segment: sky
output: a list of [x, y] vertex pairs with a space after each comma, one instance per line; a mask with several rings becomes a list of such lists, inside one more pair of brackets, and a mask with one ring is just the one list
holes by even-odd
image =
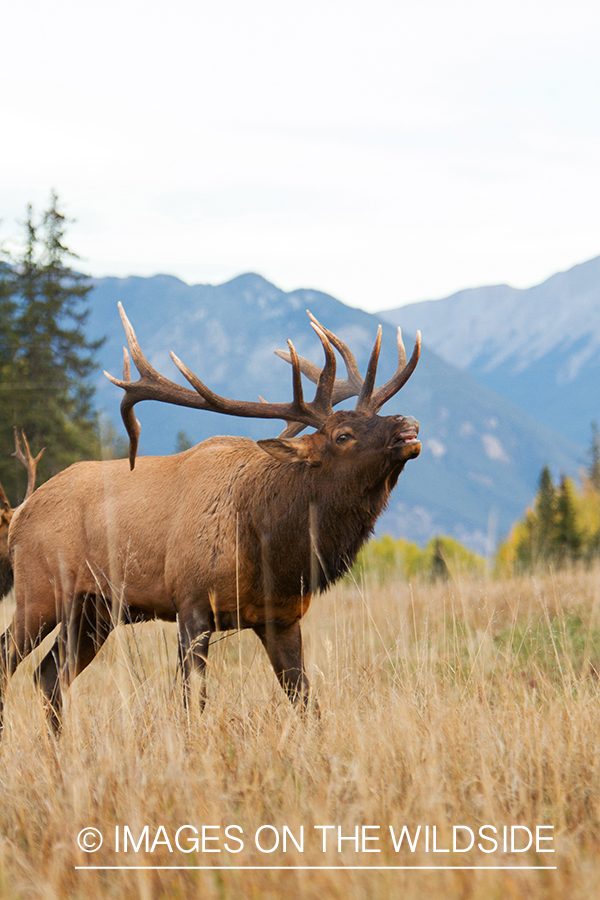
[[316, 288], [370, 311], [448, 295], [464, 288], [503, 282], [525, 288], [600, 253], [600, 3], [575, 0], [508, 0], [489, 4], [476, 0], [308, 0], [293, 4], [287, 0], [117, 0], [86, 4], [78, 0], [13, 0], [3, 5], [0, 94], [0, 238], [11, 245], [29, 202], [40, 213], [54, 188], [69, 218], [68, 245], [82, 257], [82, 269], [95, 276], [173, 274], [190, 283], [219, 283], [248, 271], [257, 272], [284, 289]]

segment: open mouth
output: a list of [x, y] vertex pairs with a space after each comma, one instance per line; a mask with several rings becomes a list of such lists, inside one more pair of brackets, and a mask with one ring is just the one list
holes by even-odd
[[410, 431], [402, 432], [399, 436], [403, 443], [409, 443], [418, 441], [418, 437], [416, 431], [412, 430]]
[[418, 437], [418, 432], [416, 428], [408, 428], [404, 431], [401, 431], [394, 439], [394, 444], [409, 444], [420, 439]]
[[418, 443], [418, 430], [414, 426], [396, 434], [392, 442], [392, 449], [402, 445], [414, 443]]

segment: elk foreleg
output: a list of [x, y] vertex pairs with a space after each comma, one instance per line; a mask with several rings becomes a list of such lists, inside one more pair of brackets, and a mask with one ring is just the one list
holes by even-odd
[[310, 686], [304, 666], [300, 620], [290, 625], [281, 625], [276, 622], [268, 622], [264, 624], [254, 626], [254, 630], [264, 646], [277, 677], [288, 697], [293, 704], [300, 704], [303, 709], [307, 710]]
[[87, 595], [75, 605], [67, 621], [61, 622], [61, 629], [52, 647], [38, 666], [34, 674], [35, 681], [43, 692], [48, 723], [55, 734], [60, 733], [63, 696], [63, 691], [92, 661], [106, 640], [115, 625], [105, 600], [91, 595]]
[[196, 671], [201, 677], [200, 688], [200, 712], [204, 710], [206, 699], [206, 679], [205, 674], [210, 638], [213, 632], [213, 626], [203, 615], [196, 610], [178, 614], [179, 659], [182, 671], [183, 693], [183, 700], [186, 711], [190, 708], [191, 691], [190, 678], [192, 671]]

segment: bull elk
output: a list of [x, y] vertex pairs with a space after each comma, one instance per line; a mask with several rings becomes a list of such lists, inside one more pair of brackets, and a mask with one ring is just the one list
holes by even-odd
[[[12, 587], [13, 581], [13, 572], [8, 549], [8, 535], [9, 527], [16, 510], [11, 505], [0, 483], [0, 502], [3, 508], [0, 512], [0, 598], [4, 597]], [[32, 454], [24, 431], [21, 432], [25, 449], [24, 453], [21, 444], [16, 426], [14, 430], [15, 444], [15, 450], [11, 455], [23, 463], [27, 471], [27, 487], [23, 503], [29, 498], [35, 489], [36, 471], [37, 465], [45, 449], [44, 447], [34, 459]]]
[[[1, 641], [4, 682], [38, 642], [60, 623], [57, 639], [36, 670], [52, 725], [59, 727], [63, 685], [67, 685], [92, 661], [117, 621], [142, 621], [156, 618], [177, 622], [186, 706], [192, 670], [204, 674], [211, 634], [219, 630], [252, 628], [264, 646], [279, 681], [292, 702], [307, 706], [309, 685], [304, 669], [300, 623], [315, 592], [322, 592], [345, 573], [373, 529], [407, 460], [419, 456], [418, 424], [413, 417], [376, 415], [384, 404], [401, 389], [414, 370], [420, 354], [420, 335], [408, 364], [398, 328], [399, 367], [390, 381], [378, 388], [374, 387], [381, 340], [380, 326], [364, 380], [347, 345], [310, 316], [326, 356], [322, 370], [298, 356], [290, 340], [288, 352], [276, 351], [292, 365], [293, 397], [290, 403], [240, 402], [216, 395], [172, 353], [172, 359], [191, 385], [189, 389], [165, 379], [145, 359], [123, 307], [119, 308], [129, 347], [141, 377], [132, 382], [126, 349], [122, 381], [106, 375], [125, 392], [120, 409], [130, 440], [129, 466], [126, 460], [76, 463], [44, 484], [14, 516], [9, 538], [15, 573], [16, 613]], [[238, 437], [213, 437], [186, 451], [166, 457], [136, 457], [140, 426], [132, 410], [137, 402], [149, 399], [237, 416], [284, 420], [288, 424], [278, 438], [256, 441]], [[314, 400], [304, 401], [301, 373], [317, 384]], [[334, 347], [345, 362], [348, 377], [337, 380]], [[333, 411], [334, 405], [358, 395], [354, 411]], [[201, 706], [205, 706], [205, 677], [201, 678]], [[298, 437], [306, 426], [316, 431]]]

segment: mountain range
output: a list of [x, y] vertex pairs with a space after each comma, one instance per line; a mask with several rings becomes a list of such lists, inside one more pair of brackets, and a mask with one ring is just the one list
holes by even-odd
[[[415, 327], [422, 328], [426, 342], [417, 370], [402, 391], [386, 405], [382, 414], [413, 414], [420, 422], [423, 450], [419, 458], [408, 463], [377, 530], [421, 542], [436, 534], [449, 534], [481, 552], [489, 551], [499, 535], [505, 534], [532, 499], [542, 466], [575, 474], [586, 454], [564, 421], [550, 420], [551, 428], [480, 382], [466, 366], [482, 356], [468, 339], [457, 358], [450, 361], [452, 350], [430, 350], [429, 309], [435, 305], [426, 303], [404, 308], [396, 313], [407, 333], [405, 343], [410, 354]], [[289, 400], [291, 396], [291, 367], [274, 356], [274, 349], [285, 349], [288, 336], [300, 354], [322, 366], [322, 350], [305, 313], [306, 308], [350, 346], [364, 374], [382, 314], [374, 315], [348, 306], [328, 295], [308, 288], [285, 293], [257, 274], [246, 274], [220, 285], [188, 285], [174, 277], [161, 275], [150, 278], [104, 278], [95, 280], [86, 330], [90, 339], [107, 336], [98, 356], [101, 367], [120, 377], [124, 336], [116, 305], [121, 300], [134, 327], [144, 353], [155, 368], [174, 382], [186, 383], [169, 358], [171, 349], [216, 393], [239, 399]], [[235, 418], [148, 401], [135, 407], [142, 426], [140, 452], [153, 455], [173, 453], [178, 431], [184, 431], [194, 443], [216, 434], [238, 434], [256, 438], [274, 436], [282, 429], [277, 422]], [[397, 368], [396, 328], [384, 319], [378, 383], [386, 381]], [[98, 373], [96, 401], [123, 434], [118, 409], [121, 392]], [[426, 312], [421, 323], [416, 313], [421, 306]], [[306, 385], [308, 398], [314, 386]]]
[[553, 276], [539, 285], [522, 290], [502, 285], [465, 290], [443, 299], [416, 303], [379, 313], [389, 322], [411, 329], [421, 328], [425, 345], [443, 359], [473, 376], [481, 384], [498, 393], [530, 415], [564, 436], [582, 444], [589, 444], [591, 420], [600, 421], [600, 256]]

